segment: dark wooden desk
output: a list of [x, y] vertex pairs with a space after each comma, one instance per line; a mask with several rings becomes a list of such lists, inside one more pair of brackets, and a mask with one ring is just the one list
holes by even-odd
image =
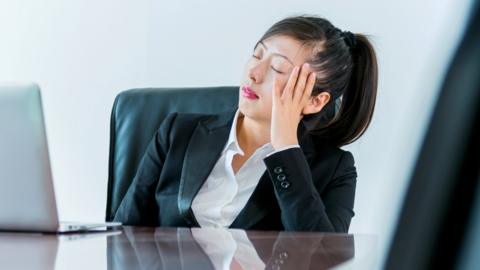
[[[372, 236], [357, 236], [348, 234], [300, 233], [289, 232], [229, 230], [221, 229], [124, 227], [123, 229], [106, 233], [73, 234], [65, 235], [51, 235], [16, 233], [0, 233], [0, 269], [197, 269], [322, 269], [339, 268], [358, 269], [357, 261], [362, 261], [365, 266], [365, 255], [374, 255], [373, 250], [363, 250], [367, 247], [371, 247], [377, 240]], [[358, 258], [356, 250], [360, 243], [362, 256]]]

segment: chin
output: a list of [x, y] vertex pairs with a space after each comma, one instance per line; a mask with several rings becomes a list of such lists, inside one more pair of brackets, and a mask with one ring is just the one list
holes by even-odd
[[266, 113], [266, 112], [259, 110], [259, 109], [240, 102], [239, 107], [239, 109], [240, 113], [244, 115], [244, 116], [256, 121], [264, 122], [266, 121], [270, 122], [271, 115]]

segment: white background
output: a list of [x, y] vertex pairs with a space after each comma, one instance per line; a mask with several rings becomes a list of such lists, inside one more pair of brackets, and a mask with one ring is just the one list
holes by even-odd
[[315, 14], [325, 17], [340, 29], [371, 35], [378, 54], [380, 70], [380, 79], [376, 111], [370, 128], [362, 139], [345, 148], [353, 152], [359, 174], [355, 206], [355, 215], [349, 232], [375, 234], [379, 236], [379, 250], [384, 250], [395, 223], [408, 178], [447, 63], [463, 29], [470, 0], [383, 1], [379, 0], [347, 1], [252, 1], [188, 1], [114, 0], [98, 1], [24, 0], [12, 1], [0, 0], [0, 81], [33, 81], [39, 83], [43, 90], [44, 106], [52, 165], [60, 217], [65, 220], [96, 221], [104, 219], [107, 182], [110, 111], [116, 94], [127, 88], [238, 85], [244, 66], [256, 42], [270, 25], [288, 15]]

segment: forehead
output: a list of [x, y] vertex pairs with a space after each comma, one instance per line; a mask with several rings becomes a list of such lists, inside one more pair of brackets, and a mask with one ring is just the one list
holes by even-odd
[[[270, 53], [277, 53], [281, 54], [285, 56], [289, 59], [296, 65], [300, 65], [310, 58], [312, 53], [312, 48], [311, 48], [302, 42], [295, 39], [289, 36], [281, 35], [276, 35], [263, 40], [263, 45], [264, 43]], [[264, 47], [260, 43], [257, 47]]]

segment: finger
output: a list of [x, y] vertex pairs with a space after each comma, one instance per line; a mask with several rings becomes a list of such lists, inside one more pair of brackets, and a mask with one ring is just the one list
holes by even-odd
[[303, 100], [306, 101], [310, 98], [313, 91], [314, 85], [315, 85], [316, 75], [314, 72], [311, 72], [308, 77], [305, 88], [305, 90], [302, 97]]
[[292, 94], [298, 77], [299, 71], [300, 68], [297, 66], [295, 66], [290, 75], [286, 85], [283, 91], [282, 96], [281, 98], [285, 100], [285, 99], [289, 98], [290, 99], [292, 98]]
[[310, 70], [308, 63], [304, 63], [298, 79], [294, 89], [293, 98], [294, 102], [299, 102], [304, 94], [307, 78], [309, 76]]

